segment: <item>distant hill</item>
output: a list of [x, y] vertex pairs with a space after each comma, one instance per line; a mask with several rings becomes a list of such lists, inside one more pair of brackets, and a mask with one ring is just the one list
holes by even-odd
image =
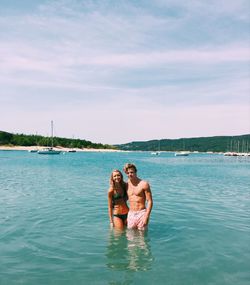
[[[221, 136], [207, 137], [189, 138], [171, 139], [167, 139], [144, 141], [137, 141], [124, 144], [112, 145], [97, 143], [85, 140], [54, 137], [54, 146], [58, 146], [72, 148], [78, 148], [115, 149], [137, 151], [182, 151], [180, 150], [205, 152], [209, 151], [214, 152], [225, 152], [229, 151], [238, 152], [250, 152], [250, 133], [245, 135], [233, 136]], [[50, 143], [50, 137], [46, 137], [39, 135], [35, 135], [15, 134], [3, 131], [0, 131], [0, 145], [25, 146], [32, 146], [36, 145], [41, 146], [48, 146]]]
[[[0, 131], [0, 145], [21, 146], [46, 146], [50, 145], [50, 137], [46, 137], [39, 135], [14, 134], [2, 131]], [[112, 149], [117, 148], [111, 145], [102, 144], [98, 143], [94, 143], [90, 141], [78, 139], [71, 139], [65, 138], [55, 137], [54, 136], [53, 141], [54, 146], [58, 146], [72, 148], [86, 148], [107, 149]]]
[[245, 135], [233, 136], [221, 136], [207, 137], [189, 138], [171, 139], [167, 139], [144, 141], [137, 141], [124, 144], [115, 145], [118, 149], [125, 150], [152, 151], [179, 151], [183, 150], [190, 151], [209, 152], [207, 151], [216, 152], [225, 152], [229, 151], [240, 152], [250, 152], [250, 133]]

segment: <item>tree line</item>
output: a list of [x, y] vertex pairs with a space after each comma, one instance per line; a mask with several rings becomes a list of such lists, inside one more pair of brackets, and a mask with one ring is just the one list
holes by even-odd
[[[19, 146], [50, 146], [51, 144], [51, 137], [47, 137], [39, 135], [14, 134], [2, 131], [0, 131], [0, 145]], [[90, 141], [79, 139], [73, 139], [57, 137], [53, 137], [53, 144], [55, 147], [57, 146], [69, 148], [85, 148], [108, 149], [114, 149], [117, 148], [111, 145], [110, 145], [98, 143], [94, 143]]]
[[[139, 141], [116, 145], [110, 145], [98, 143], [94, 143], [90, 141], [79, 139], [74, 139], [55, 137], [53, 139], [53, 145], [68, 148], [85, 148], [108, 149], [116, 149], [132, 151], [190, 151], [209, 152], [207, 151], [216, 152], [250, 152], [250, 133], [245, 135], [235, 136], [219, 136], [209, 137], [189, 138], [171, 139], [167, 139], [144, 141]], [[0, 145], [19, 146], [51, 146], [51, 138], [37, 135], [14, 134], [2, 131], [0, 131]]]
[[144, 141], [140, 141], [132, 142], [125, 144], [116, 145], [119, 149], [124, 150], [152, 151], [188, 151], [211, 152], [250, 152], [250, 134], [245, 135], [235, 136], [219, 136], [209, 137], [189, 138], [171, 139], [167, 139]]

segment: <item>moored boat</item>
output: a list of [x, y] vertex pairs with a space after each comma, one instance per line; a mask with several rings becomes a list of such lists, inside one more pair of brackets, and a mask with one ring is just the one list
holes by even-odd
[[42, 149], [36, 152], [39, 154], [51, 154], [49, 155], [54, 154], [60, 154], [61, 152], [60, 150], [56, 150], [52, 147], [47, 147]]
[[191, 153], [186, 151], [181, 151], [179, 152], [175, 152], [175, 156], [187, 156]]
[[40, 150], [36, 153], [41, 154], [47, 155], [46, 154], [50, 155], [59, 154], [62, 152], [59, 150], [55, 150], [53, 146], [53, 121], [51, 121], [51, 146], [49, 147], [44, 148]]
[[30, 149], [29, 152], [34, 153], [38, 152], [38, 150], [36, 149]]
[[158, 151], [154, 152], [151, 152], [151, 155], [159, 155], [161, 153]]

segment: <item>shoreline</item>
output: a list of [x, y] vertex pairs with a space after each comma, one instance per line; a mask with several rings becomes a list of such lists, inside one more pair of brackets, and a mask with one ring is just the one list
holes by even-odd
[[[73, 149], [73, 152], [108, 152], [112, 153], [117, 152], [147, 152], [152, 154], [152, 151], [148, 151], [136, 150], [138, 151], [128, 150], [108, 149], [82, 148], [84, 149], [75, 148], [57, 147], [53, 147], [54, 150], [60, 151], [63, 153], [72, 152]], [[33, 150], [37, 151], [48, 147], [44, 146], [12, 146], [0, 145], [0, 151], [25, 151], [30, 152]], [[190, 151], [189, 154], [220, 154], [226, 156], [243, 157], [250, 157], [250, 153], [244, 153], [216, 152], [209, 152], [211, 151], [206, 152]], [[177, 151], [160, 151], [160, 153], [174, 153]]]
[[[56, 150], [58, 150], [64, 152], [68, 152], [71, 150], [73, 150], [77, 152], [124, 152], [123, 150], [109, 149], [104, 149], [86, 148], [81, 149], [77, 148], [73, 148], [57, 147], [52, 147]], [[1, 145], [0, 147], [0, 151], [25, 151], [36, 150], [40, 150], [44, 148], [46, 148], [46, 146], [7, 146]]]
[[[76, 152], [147, 152], [152, 154], [152, 151], [148, 151], [136, 150], [137, 151], [129, 150], [125, 150], [109, 149], [105, 149], [85, 148], [81, 149], [77, 148], [73, 148], [57, 147], [53, 147], [53, 149], [58, 151], [65, 152], [69, 152], [72, 150], [74, 150]], [[48, 147], [46, 146], [8, 146], [0, 145], [0, 151], [24, 151], [39, 150], [43, 149]], [[176, 151], [159, 151], [162, 153], [173, 153]], [[220, 153], [216, 153], [208, 152], [206, 153], [215, 154], [222, 154]], [[190, 154], [193, 153], [203, 153], [201, 152], [190, 152]]]

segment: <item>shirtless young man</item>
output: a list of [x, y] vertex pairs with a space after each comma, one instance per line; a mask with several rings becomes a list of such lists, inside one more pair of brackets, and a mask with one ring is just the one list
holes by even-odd
[[127, 191], [130, 207], [127, 220], [127, 227], [131, 229], [131, 228], [144, 229], [148, 224], [150, 215], [153, 205], [153, 201], [149, 183], [141, 179], [137, 175], [137, 170], [134, 164], [127, 163], [124, 167], [124, 171], [128, 177], [128, 186]]

